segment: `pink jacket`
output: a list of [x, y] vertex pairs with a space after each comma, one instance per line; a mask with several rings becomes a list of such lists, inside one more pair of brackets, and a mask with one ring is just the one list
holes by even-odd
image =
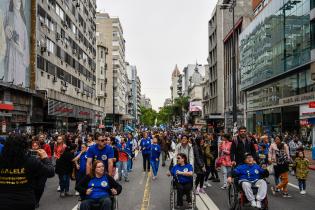
[[[274, 162], [276, 162], [276, 152], [278, 149], [276, 143], [272, 143], [270, 146], [268, 156], [268, 160]], [[288, 157], [289, 158], [290, 158], [289, 149], [288, 145], [286, 144], [284, 144], [284, 148], [286, 153]]]
[[222, 164], [224, 166], [230, 167], [232, 165], [230, 155], [230, 153], [232, 142], [227, 141], [223, 141], [219, 147], [219, 158], [221, 158]]

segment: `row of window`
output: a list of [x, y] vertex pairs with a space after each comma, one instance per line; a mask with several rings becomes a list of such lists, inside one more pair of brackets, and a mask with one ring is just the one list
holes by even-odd
[[[37, 68], [47, 72], [52, 75], [57, 76], [57, 78], [58, 78], [80, 89], [83, 89], [85, 92], [93, 94], [95, 93], [95, 89], [92, 88], [87, 85], [78, 78], [68, 73], [62, 69], [55, 65], [50, 62], [42, 57], [38, 55], [37, 58]], [[95, 76], [93, 76], [94, 82], [95, 80]]]

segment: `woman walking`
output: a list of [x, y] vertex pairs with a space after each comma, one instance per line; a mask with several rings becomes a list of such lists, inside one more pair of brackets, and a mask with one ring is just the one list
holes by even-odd
[[195, 139], [195, 143], [193, 147], [194, 159], [194, 171], [197, 175], [195, 182], [195, 194], [204, 193], [206, 193], [205, 192], [203, 188], [204, 181], [206, 169], [205, 168], [204, 157], [202, 148], [204, 144], [204, 140], [198, 137]]
[[223, 180], [224, 182], [222, 187], [220, 188], [222, 189], [226, 189], [227, 187], [227, 174], [230, 173], [232, 164], [231, 162], [230, 153], [232, 143], [230, 140], [230, 136], [227, 134], [226, 134], [222, 136], [222, 141], [219, 147], [219, 161], [221, 164], [221, 168], [223, 175]]

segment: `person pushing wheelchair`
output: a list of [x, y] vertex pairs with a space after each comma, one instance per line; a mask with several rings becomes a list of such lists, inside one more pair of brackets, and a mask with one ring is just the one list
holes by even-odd
[[[261, 202], [265, 199], [267, 192], [267, 184], [265, 180], [262, 178], [268, 177], [269, 173], [265, 166], [261, 167], [257, 164], [256, 164], [252, 155], [253, 154], [246, 153], [245, 156], [244, 164], [242, 164], [238, 166], [228, 174], [228, 183], [231, 184], [232, 182], [232, 177], [236, 178], [236, 180], [241, 187], [244, 192], [247, 199], [250, 202], [252, 207], [255, 207], [260, 209], [262, 207], [262, 203]], [[258, 188], [258, 190], [256, 196], [255, 198], [255, 196], [252, 187], [254, 186]]]

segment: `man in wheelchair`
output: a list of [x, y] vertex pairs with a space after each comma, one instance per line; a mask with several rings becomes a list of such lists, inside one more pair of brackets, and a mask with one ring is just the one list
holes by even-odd
[[[228, 181], [231, 185], [232, 181], [232, 177], [234, 177], [244, 192], [247, 199], [251, 204], [252, 207], [262, 208], [262, 204], [261, 202], [265, 199], [267, 192], [267, 185], [266, 180], [262, 179], [269, 176], [269, 172], [265, 169], [265, 165], [263, 168], [256, 164], [252, 155], [248, 153], [246, 154], [245, 155], [245, 159], [244, 164], [238, 166], [229, 174]], [[256, 196], [255, 196], [253, 191], [253, 187], [259, 188], [258, 189]]]
[[86, 176], [77, 184], [76, 189], [79, 192], [83, 199], [80, 205], [80, 210], [91, 210], [94, 206], [98, 206], [100, 210], [112, 210], [113, 205], [111, 196], [117, 195], [121, 193], [122, 189], [121, 185], [116, 182], [112, 177], [105, 173], [104, 166], [104, 162], [97, 160], [92, 164], [92, 170], [90, 174]]
[[179, 153], [177, 156], [177, 164], [172, 168], [170, 173], [167, 175], [172, 175], [174, 179], [174, 183], [177, 190], [177, 207], [179, 208], [183, 206], [183, 195], [186, 195], [186, 199], [189, 205], [191, 205], [192, 201], [191, 192], [192, 192], [193, 184], [193, 167], [192, 165], [188, 163], [187, 156], [183, 153]]

